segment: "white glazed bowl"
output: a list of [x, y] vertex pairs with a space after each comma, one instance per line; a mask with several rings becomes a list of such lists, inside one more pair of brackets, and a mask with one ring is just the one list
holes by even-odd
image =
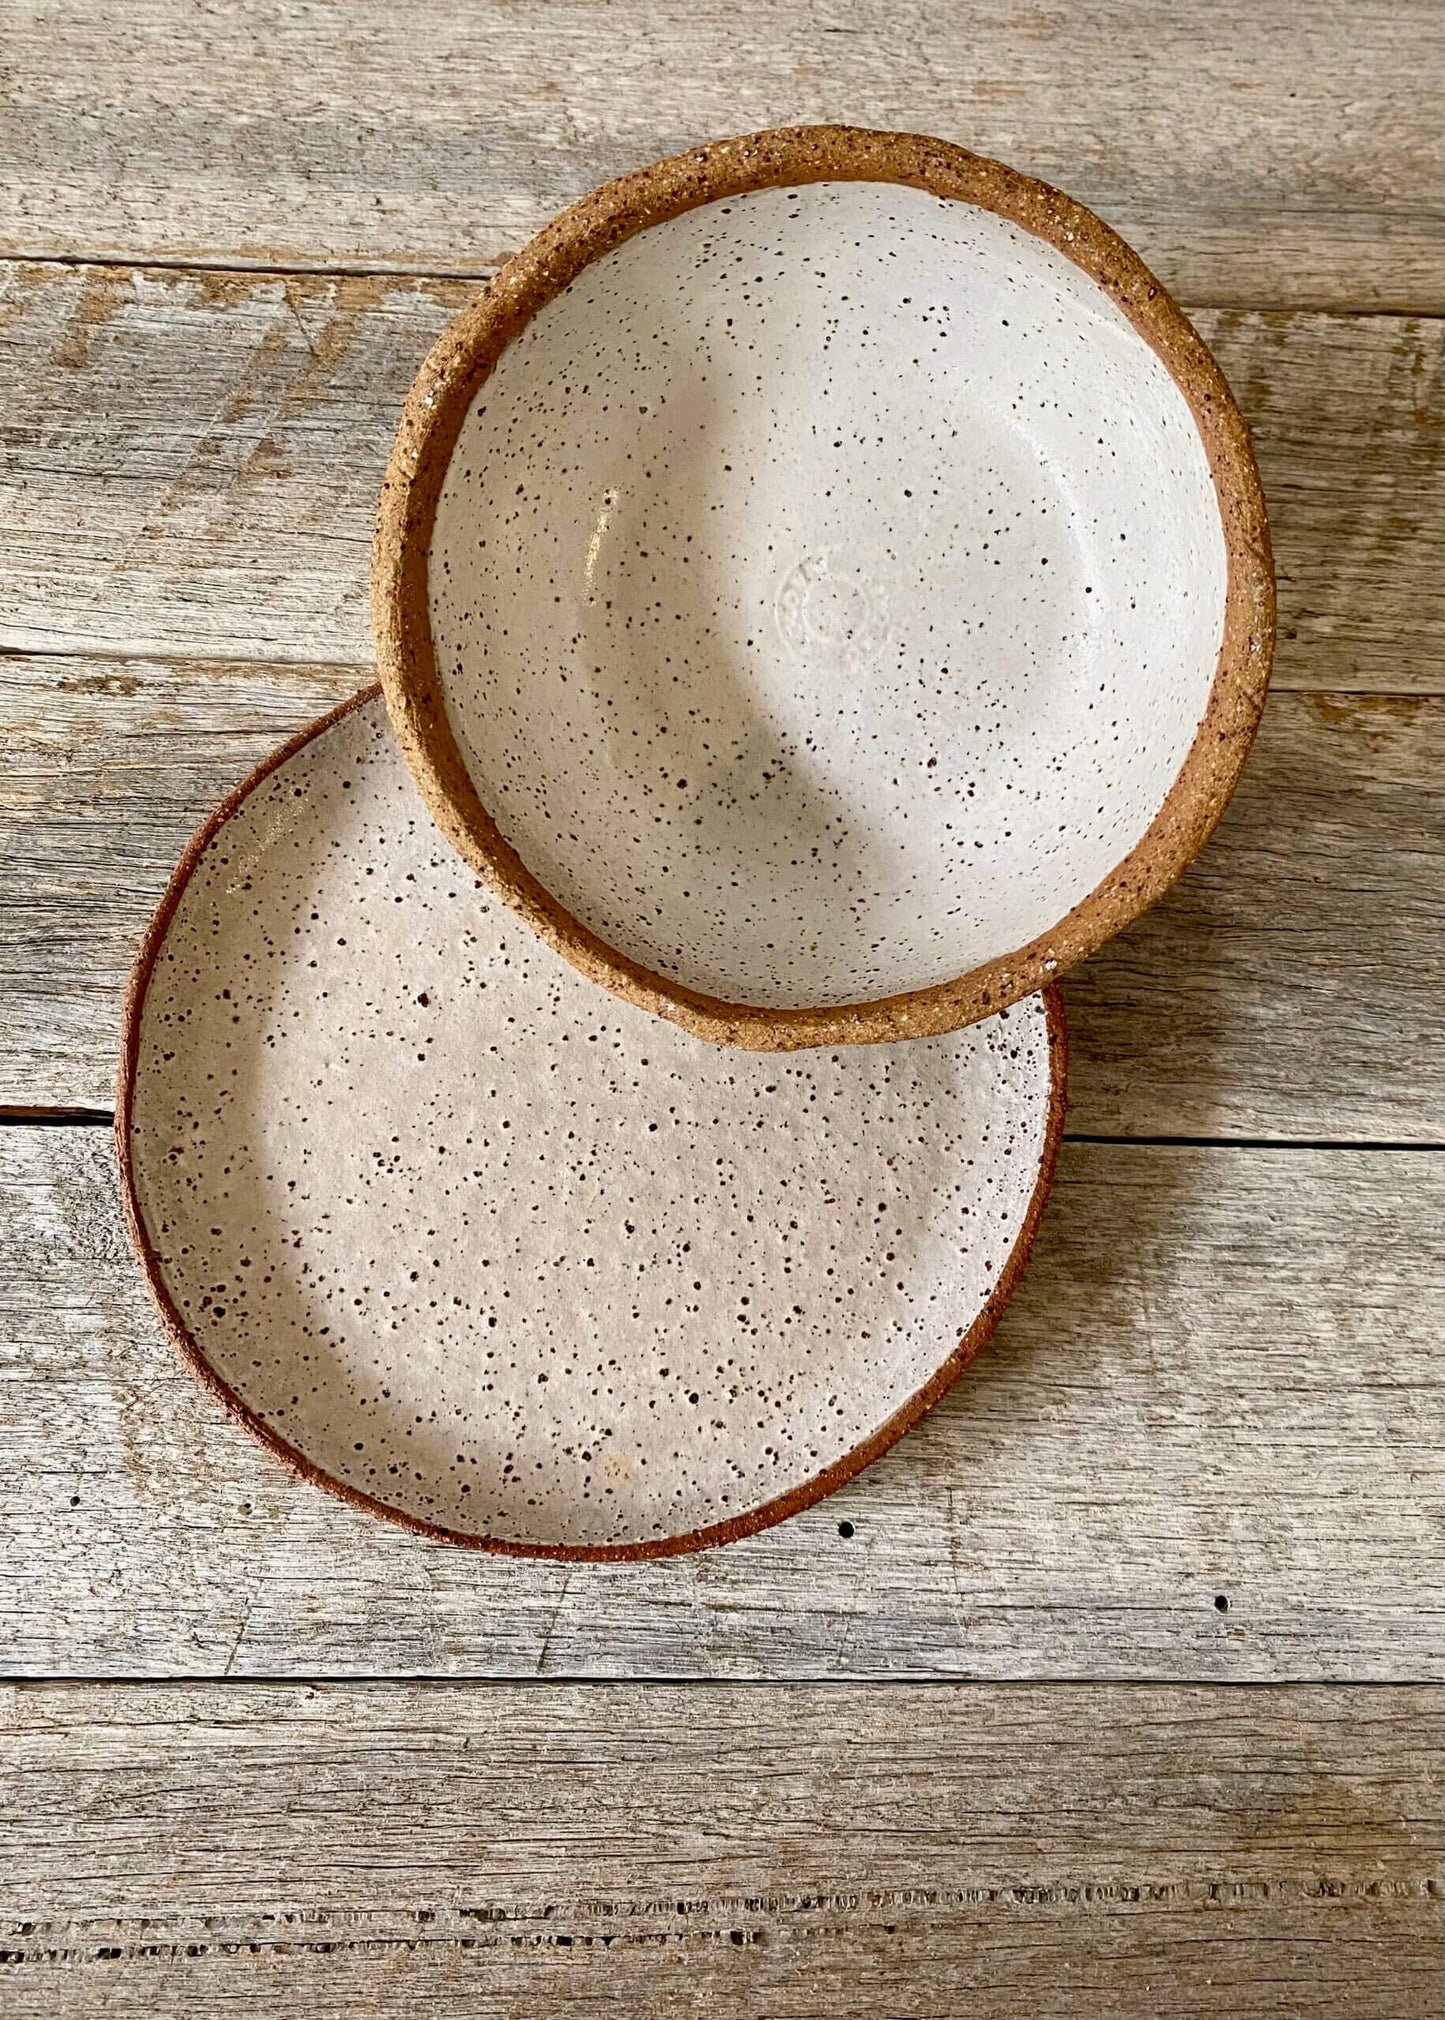
[[1267, 683], [1274, 613], [1264, 508], [1243, 422], [1208, 351], [1136, 257], [1090, 213], [1043, 185], [936, 141], [825, 128], [772, 133], [700, 150], [606, 186], [548, 228], [441, 339], [411, 393], [384, 490], [373, 579], [379, 660], [394, 723], [430, 806], [453, 841], [545, 938], [600, 982], [710, 1037], [763, 1049], [920, 1035], [968, 1023], [1031, 991], [1114, 934], [1172, 883], [1218, 820], [1250, 743]]

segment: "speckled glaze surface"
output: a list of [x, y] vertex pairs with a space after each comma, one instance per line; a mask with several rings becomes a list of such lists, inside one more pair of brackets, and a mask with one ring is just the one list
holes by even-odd
[[718, 144], [606, 186], [547, 229], [440, 341], [409, 400], [383, 494], [373, 579], [379, 662], [402, 745], [445, 832], [531, 924], [593, 978], [711, 1038], [765, 1049], [924, 1034], [957, 1027], [1029, 992], [1116, 931], [1172, 882], [1219, 816], [1254, 732], [1273, 646], [1272, 583], [1262, 502], [1243, 424], [1205, 347], [1132, 253], [1079, 205], [996, 164], [918, 137], [804, 128]]
[[993, 1329], [1031, 1242], [1052, 1172], [1063, 1112], [1063, 1025], [1055, 991], [959, 1034], [916, 1046], [808, 1053], [784, 1060], [718, 1049], [588, 985], [476, 882], [418, 804], [375, 693], [317, 726], [234, 795], [187, 852], [141, 952], [127, 1012], [118, 1131], [130, 1227], [167, 1325], [194, 1369], [266, 1443], [322, 1486], [448, 1540], [532, 1554], [631, 1557], [665, 1553], [747, 1533], [817, 1498], [883, 1450], [940, 1395]]

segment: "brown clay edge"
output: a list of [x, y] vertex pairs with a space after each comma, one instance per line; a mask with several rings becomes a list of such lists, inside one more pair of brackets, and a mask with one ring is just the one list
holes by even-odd
[[[1252, 744], [1267, 690], [1275, 633], [1274, 581], [1265, 505], [1246, 425], [1218, 365], [1181, 310], [1132, 249], [1090, 211], [1060, 191], [982, 156], [923, 136], [821, 126], [780, 129], [704, 146], [606, 184], [563, 213], [500, 269], [487, 291], [449, 326], [426, 359], [407, 399], [382, 487], [372, 561], [372, 609], [379, 671], [395, 731], [429, 808], [448, 839], [528, 925], [583, 973], [621, 996], [714, 1042], [767, 1051], [934, 1035], [968, 1024], [1030, 994], [1090, 954], [1160, 898], [1198, 853], [1221, 817]], [[476, 392], [517, 330], [591, 262], [644, 228], [707, 202], [751, 190], [826, 179], [893, 181], [976, 203], [1043, 237], [1109, 293], [1162, 361], [1186, 397], [1208, 456], [1221, 512], [1228, 562], [1224, 634], [1208, 704], [1188, 754], [1148, 831], [1126, 858], [1051, 930], [1024, 947], [940, 985], [858, 1005], [782, 1010], [734, 1004], [670, 981], [610, 946], [561, 905], [524, 864], [480, 801], [447, 718], [430, 635], [426, 564], [437, 499], [455, 438]]]
[[500, 1555], [571, 1562], [636, 1561], [682, 1554], [752, 1535], [817, 1502], [848, 1482], [901, 1438], [939, 1401], [994, 1333], [1030, 1254], [1056, 1172], [1066, 1107], [1068, 1049], [1065, 1013], [1058, 988], [1044, 990], [1050, 1061], [1050, 1100], [1039, 1172], [1020, 1231], [985, 1306], [935, 1375], [864, 1441], [806, 1483], [748, 1513], [674, 1537], [639, 1543], [587, 1546], [529, 1544], [452, 1530], [401, 1511], [327, 1473], [265, 1423], [216, 1371], [188, 1329], [167, 1289], [138, 1199], [130, 1137], [142, 1017], [147, 990], [177, 906], [207, 848], [255, 789], [323, 732], [381, 694], [375, 684], [336, 707], [277, 749], [219, 804], [186, 846], [143, 938], [128, 984], [123, 1006], [115, 1130], [121, 1197], [127, 1230], [164, 1329], [188, 1370], [250, 1436], [298, 1477], [347, 1504], [437, 1542]]

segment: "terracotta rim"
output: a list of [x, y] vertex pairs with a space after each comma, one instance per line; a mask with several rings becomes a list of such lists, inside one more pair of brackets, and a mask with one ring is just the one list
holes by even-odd
[[[1215, 360], [1178, 306], [1130, 248], [1094, 214], [1054, 188], [964, 149], [922, 136], [818, 125], [779, 129], [702, 147], [610, 182], [567, 210], [502, 267], [486, 291], [449, 326], [428, 355], [407, 398], [382, 487], [372, 560], [372, 607], [378, 666], [391, 718], [410, 768], [437, 823], [464, 857], [537, 933], [586, 975], [629, 1000], [709, 1040], [760, 1050], [875, 1042], [942, 1033], [977, 1020], [1037, 990], [1106, 942], [1165, 893], [1203, 846], [1227, 804], [1253, 739], [1267, 689], [1275, 632], [1274, 581], [1264, 500], [1246, 425]], [[902, 183], [994, 211], [1051, 243], [1109, 294], [1162, 361], [1188, 402], [1209, 460], [1223, 525], [1228, 563], [1224, 634], [1207, 708], [1185, 760], [1145, 836], [1102, 882], [1046, 934], [947, 983], [878, 1000], [829, 1008], [769, 1009], [741, 1005], [688, 989], [619, 952], [558, 903], [505, 839], [478, 795], [447, 717], [431, 636], [426, 566], [438, 498], [454, 443], [473, 398], [514, 335], [588, 265], [639, 231], [712, 200], [760, 189], [825, 179]]]
[[128, 1233], [164, 1328], [187, 1368], [251, 1436], [299, 1477], [344, 1502], [435, 1541], [500, 1555], [563, 1561], [636, 1561], [682, 1554], [754, 1534], [819, 1501], [849, 1481], [894, 1444], [938, 1402], [995, 1332], [1032, 1248], [1057, 1167], [1066, 1105], [1067, 1037], [1061, 994], [1055, 986], [1045, 991], [1050, 1067], [1050, 1097], [1040, 1169], [1021, 1228], [986, 1305], [934, 1375], [869, 1437], [810, 1480], [758, 1508], [728, 1520], [664, 1539], [626, 1544], [583, 1546], [531, 1544], [453, 1530], [411, 1515], [341, 1481], [318, 1466], [259, 1417], [210, 1363], [171, 1298], [140, 1206], [130, 1140], [142, 1018], [148, 986], [176, 909], [207, 847], [249, 796], [276, 770], [334, 724], [375, 699], [382, 691], [375, 684], [321, 717], [274, 752], [220, 803], [192, 838], [179, 861], [143, 939], [128, 983], [123, 1010], [115, 1131], [122, 1202]]

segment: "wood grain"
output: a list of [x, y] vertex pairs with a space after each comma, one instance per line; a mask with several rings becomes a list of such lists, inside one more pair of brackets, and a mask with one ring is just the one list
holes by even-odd
[[139, 938], [190, 835], [221, 797], [289, 737], [358, 688], [358, 668], [224, 664], [169, 666], [151, 661], [0, 658], [0, 1109], [109, 1108], [113, 1104], [122, 994]]
[[1445, 1314], [1445, 1156], [1426, 1152], [1329, 1152], [1068, 1145], [1035, 1256], [998, 1338], [938, 1411], [844, 1493], [748, 1542], [664, 1564], [569, 1567], [477, 1558], [394, 1530], [294, 1481], [217, 1412], [164, 1345], [119, 1225], [111, 1144], [102, 1130], [57, 1127], [0, 1130], [0, 1251], [13, 1262], [0, 1289], [0, 1675], [893, 1676], [1428, 1680], [1445, 1677], [1445, 1424], [1438, 1343]]
[[[1069, 978], [1072, 1063], [1070, 1128], [1076, 1133], [1417, 1142], [1445, 1140], [1445, 952], [1437, 925], [1445, 902], [1444, 702], [1436, 698], [1278, 694], [1271, 696], [1257, 748], [1219, 835], [1163, 905]], [[221, 796], [282, 740], [354, 688], [354, 669], [20, 657], [0, 660], [0, 714], [6, 722], [0, 790], [0, 940], [0, 1106], [106, 1108], [112, 1102], [120, 997], [139, 936], [189, 834]]]
[[[646, 1568], [479, 1563], [365, 1519], [290, 1479], [213, 1410], [164, 1346], [123, 1238], [103, 1131], [0, 1127], [0, 1673], [218, 1681], [25, 1685], [0, 1692], [0, 2010], [9, 2017], [337, 2020], [765, 2013], [773, 2020], [1200, 2020], [1248, 2014], [1401, 2020], [1439, 2011], [1439, 1934], [1445, 1537], [1445, 1157], [1429, 1152], [1070, 1145], [1034, 1265], [996, 1343], [939, 1412], [842, 1497], [733, 1550]], [[263, 0], [239, 9], [178, 0], [0, 0], [0, 254], [0, 501], [0, 1107], [109, 1106], [117, 993], [134, 939], [195, 819], [278, 740], [370, 677], [364, 577], [375, 491], [401, 398], [429, 341], [501, 256], [599, 179], [715, 134], [804, 118], [931, 130], [1058, 181], [1117, 225], [1197, 314], [1255, 428], [1274, 524], [1282, 600], [1276, 688], [1244, 786], [1210, 850], [1166, 903], [1070, 981], [1077, 1133], [1440, 1140], [1440, 747], [1445, 566], [1440, 314], [1443, 16], [1435, 0], [1084, 1], [1062, 12], [1037, 0], [657, 0], [644, 11], [594, 0]], [[487, 1680], [311, 1687], [323, 1673]]]
[[836, 121], [936, 133], [1063, 184], [1128, 236], [1173, 289], [1200, 303], [1439, 310], [1445, 302], [1439, 246], [1441, 15], [1431, 0], [1217, 0], [1209, 7], [1156, 0], [1081, 0], [1065, 12], [1036, 0], [899, 0], [884, 9], [854, 0], [658, 0], [644, 10], [580, 0], [420, 0], [402, 10], [387, 0], [260, 0], [243, 8], [199, 7], [191, 0], [69, 0], [63, 9], [5, 0], [0, 17], [5, 60], [0, 141], [0, 251], [287, 267], [340, 267], [479, 274], [598, 181], [700, 141], [785, 122]]
[[561, 2014], [875, 2016], [1138, 2016], [1138, 2020], [1276, 2014], [1398, 2020], [1427, 2011], [1441, 1962], [1439, 1837], [1445, 1696], [1440, 1690], [892, 1687], [91, 1688], [65, 1685], [3, 1694], [0, 1799], [9, 1868], [0, 1997], [11, 2020], [105, 2015], [446, 2016]]
[[1071, 1128], [1079, 1133], [1445, 1143], [1445, 792], [1445, 704], [1435, 698], [1273, 693], [1239, 790], [1212, 842], [1162, 904], [1072, 974], [1065, 986], [1071, 1036]]
[[[376, 492], [403, 396], [430, 341], [473, 291], [465, 282], [0, 266], [0, 410], [6, 417], [0, 473], [0, 648], [370, 664], [365, 578]], [[1255, 431], [1272, 518], [1281, 587], [1277, 683], [1289, 687], [1440, 691], [1445, 604], [1445, 456], [1442, 452], [1442, 325], [1411, 319], [1246, 314], [1231, 310], [1200, 315]]]

